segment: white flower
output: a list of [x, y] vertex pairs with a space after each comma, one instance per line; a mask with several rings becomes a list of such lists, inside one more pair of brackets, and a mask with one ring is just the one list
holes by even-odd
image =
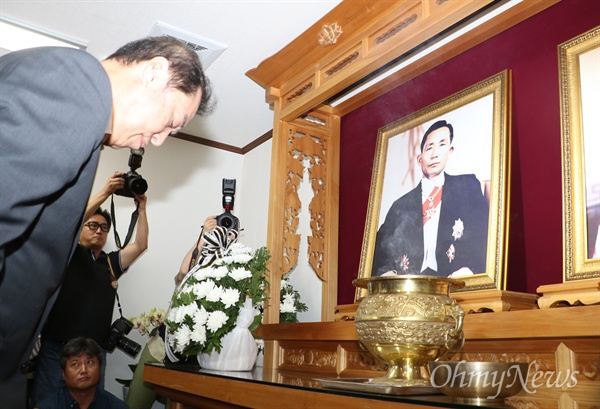
[[280, 323], [291, 322], [298, 322], [297, 314], [308, 310], [307, 306], [301, 302], [299, 292], [295, 290], [290, 280], [286, 278], [282, 278], [281, 282], [280, 297]]
[[206, 342], [206, 329], [205, 325], [200, 325], [197, 321], [190, 335], [190, 339], [194, 342], [200, 343], [200, 344], [204, 345]]
[[191, 334], [191, 333], [190, 329], [186, 326], [181, 326], [175, 333], [174, 335], [176, 347], [176, 352], [182, 352], [189, 342]]
[[210, 273], [209, 273], [211, 277], [213, 277], [218, 280], [226, 276], [229, 272], [226, 266], [217, 266], [216, 268], [212, 268]]
[[210, 331], [215, 332], [224, 325], [228, 318], [226, 314], [222, 311], [214, 311], [209, 313], [209, 316], [207, 322], [207, 326]]
[[251, 271], [248, 270], [242, 267], [238, 267], [240, 268], [235, 268], [230, 274], [230, 275], [234, 280], [239, 281], [243, 279], [246, 279], [251, 277], [252, 275]]
[[251, 255], [253, 250], [249, 247], [241, 243], [237, 242], [231, 245], [229, 249], [231, 255], [235, 256], [236, 255], [244, 255], [242, 254]]
[[192, 288], [195, 295], [200, 299], [206, 298], [209, 293], [215, 288], [215, 285], [214, 281], [210, 280], [206, 280], [199, 283], [194, 284]]
[[206, 295], [206, 299], [209, 301], [216, 302], [220, 300], [222, 296], [223, 292], [223, 288], [220, 286], [214, 286]]
[[208, 313], [204, 307], [202, 306], [201, 308], [197, 310], [193, 317], [193, 320], [196, 325], [205, 325], [208, 319]]
[[240, 294], [239, 290], [230, 288], [229, 288], [227, 289], [226, 289], [222, 292], [220, 300], [224, 304], [226, 308], [229, 308], [234, 305], [238, 302], [240, 298]]
[[173, 321], [179, 323], [179, 322], [175, 320], [179, 307], [174, 307], [169, 310], [169, 311], [167, 319], [169, 321]]
[[296, 312], [296, 309], [294, 305], [293, 299], [287, 298], [280, 304], [280, 312], [283, 313], [292, 313]]
[[192, 303], [192, 304], [180, 307], [177, 313], [175, 321], [180, 323], [184, 320], [186, 316], [193, 317], [198, 309], [198, 307], [196, 303]]
[[252, 255], [250, 254], [238, 254], [236, 255], [232, 255], [233, 262], [238, 263], [245, 263], [249, 262], [252, 258]]
[[289, 283], [289, 280], [281, 278], [281, 289], [283, 290], [287, 290], [292, 287], [291, 283]]
[[199, 267], [202, 265], [198, 264], [187, 274], [193, 274], [193, 276], [197, 281], [201, 281], [205, 280], [208, 276], [209, 269], [203, 269]]
[[182, 307], [178, 308], [175, 314], [175, 316], [173, 320], [174, 321], [178, 323], [182, 323], [185, 317], [185, 306], [180, 306]]

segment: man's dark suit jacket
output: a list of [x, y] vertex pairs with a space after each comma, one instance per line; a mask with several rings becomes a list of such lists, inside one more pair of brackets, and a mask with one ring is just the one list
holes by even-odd
[[19, 372], [20, 365], [26, 361], [52, 302], [47, 303], [59, 286], [69, 258], [75, 246], [97, 167], [101, 144], [112, 110], [112, 97], [110, 81], [100, 62], [88, 53], [78, 50], [55, 47], [46, 47], [12, 52], [0, 58], [0, 360], [0, 393], [3, 409], [21, 408], [25, 405], [26, 377]]
[[[452, 176], [445, 173], [445, 183], [443, 188], [437, 239], [436, 256], [438, 269], [435, 275], [446, 277], [462, 267], [468, 267], [476, 274], [485, 272], [489, 206], [481, 191], [481, 184], [473, 174]], [[421, 182], [418, 186], [393, 203], [377, 235], [371, 276], [378, 276], [393, 269], [399, 274], [420, 274], [424, 255], [424, 243]], [[460, 238], [453, 237], [454, 227], [461, 220], [465, 228]], [[446, 254], [452, 245], [454, 250], [453, 258]], [[402, 261], [403, 256], [408, 258], [408, 265]]]

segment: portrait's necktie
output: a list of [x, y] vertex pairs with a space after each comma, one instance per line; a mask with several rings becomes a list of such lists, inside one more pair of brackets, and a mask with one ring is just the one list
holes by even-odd
[[429, 195], [423, 204], [422, 212], [423, 214], [423, 224], [424, 224], [433, 217], [438, 208], [442, 198], [442, 192], [443, 186], [436, 186]]

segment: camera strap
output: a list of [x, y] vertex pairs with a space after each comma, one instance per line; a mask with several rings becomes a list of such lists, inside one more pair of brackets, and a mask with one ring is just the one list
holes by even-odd
[[121, 246], [120, 238], [117, 231], [116, 222], [116, 217], [114, 209], [114, 195], [111, 195], [111, 215], [112, 219], [115, 242], [118, 248], [123, 249], [129, 242], [133, 233], [134, 228], [138, 218], [139, 210], [138, 212], [139, 204], [135, 206], [137, 207], [132, 214], [128, 231], [126, 236], [125, 241]]
[[121, 318], [123, 318], [122, 310], [119, 298], [117, 288], [118, 290], [118, 280], [115, 275], [109, 255], [108, 254], [106, 255], [110, 271], [111, 277], [111, 284], [114, 289], [115, 289], [116, 300], [117, 302], [118, 308]]
[[203, 227], [202, 225], [200, 234], [197, 241], [196, 246], [193, 251], [192, 254], [188, 268], [188, 272], [196, 265], [198, 258], [199, 249], [200, 241], [201, 241], [204, 229], [204, 225]]

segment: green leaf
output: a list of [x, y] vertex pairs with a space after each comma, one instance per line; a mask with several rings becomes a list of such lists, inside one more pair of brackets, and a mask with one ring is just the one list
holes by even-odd
[[249, 329], [251, 332], [257, 329], [260, 324], [261, 324], [263, 316], [263, 314], [262, 313], [255, 316], [253, 321], [249, 328]]

